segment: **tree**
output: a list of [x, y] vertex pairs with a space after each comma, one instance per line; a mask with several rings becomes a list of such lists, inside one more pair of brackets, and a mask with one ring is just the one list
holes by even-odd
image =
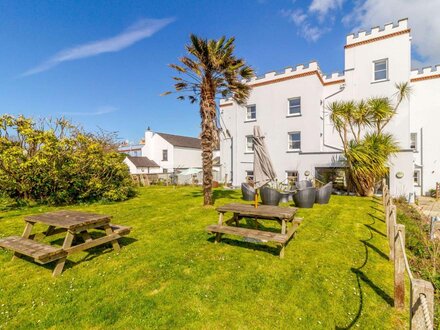
[[62, 118], [53, 121], [47, 120], [36, 122], [31, 119], [21, 116], [1, 115], [0, 120], [0, 195], [4, 194], [20, 203], [34, 202], [48, 204], [70, 204], [78, 202], [85, 202], [103, 199], [115, 201], [126, 199], [134, 193], [128, 169], [122, 161], [124, 156], [116, 151], [113, 144], [112, 136], [107, 134], [98, 135], [85, 132]]
[[364, 196], [369, 196], [373, 194], [375, 185], [381, 178], [385, 176], [388, 170], [387, 165], [390, 156], [398, 152], [398, 146], [392, 135], [384, 132], [385, 128], [397, 112], [398, 108], [404, 99], [408, 98], [411, 91], [410, 87], [408, 83], [400, 83], [396, 85], [396, 102], [394, 106], [392, 100], [387, 97], [376, 97], [357, 102], [353, 101], [336, 101], [329, 104], [328, 109], [330, 112], [330, 119], [339, 135], [343, 146], [343, 151], [348, 168], [349, 180], [353, 184], [357, 194]]
[[[183, 100], [187, 99], [192, 103], [199, 102], [201, 122], [201, 139], [203, 174], [203, 185], [204, 205], [213, 205], [212, 190], [212, 167], [213, 150], [219, 142], [217, 126], [217, 115], [216, 96], [229, 97], [241, 105], [245, 103], [250, 93], [251, 87], [244, 81], [255, 75], [253, 69], [246, 64], [244, 60], [234, 55], [234, 37], [227, 39], [223, 37], [217, 40], [211, 40], [203, 39], [195, 35], [190, 35], [190, 43], [186, 46], [187, 56], [179, 58], [180, 64], [171, 64], [170, 67], [176, 70], [180, 76], [172, 77], [176, 82], [174, 86], [175, 92], [179, 93], [178, 99]], [[167, 92], [162, 95], [167, 95], [172, 92]]]

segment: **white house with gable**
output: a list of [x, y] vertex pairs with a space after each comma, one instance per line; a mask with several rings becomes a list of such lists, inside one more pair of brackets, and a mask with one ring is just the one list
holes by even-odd
[[392, 97], [396, 92], [395, 83], [409, 82], [413, 90], [409, 101], [404, 101], [399, 108], [398, 112], [387, 127], [388, 132], [392, 133], [399, 144], [401, 150], [389, 161], [389, 185], [393, 195], [411, 197], [415, 194], [426, 194], [440, 179], [440, 132], [438, 128], [440, 121], [440, 100], [437, 95], [440, 90], [440, 66], [411, 71], [411, 36], [407, 18], [396, 23], [346, 36], [344, 72], [323, 75], [317, 62], [287, 68], [279, 72], [270, 72], [260, 77], [255, 77], [247, 82], [253, 88], [246, 106], [240, 106], [227, 98], [220, 102], [223, 136], [221, 143], [221, 165], [235, 187], [252, 175], [253, 164], [252, 133], [254, 125], [259, 125], [263, 131], [272, 161], [280, 181], [290, 177], [303, 179], [315, 177], [319, 179], [330, 178], [334, 181], [343, 181], [344, 164], [341, 160], [341, 142], [329, 119], [327, 105], [334, 100], [357, 100], [380, 96]]
[[[147, 129], [144, 136], [139, 145], [125, 145], [119, 147], [119, 151], [128, 155], [124, 161], [129, 167], [130, 173], [134, 174], [145, 173], [177, 173], [186, 169], [191, 168], [202, 169], [201, 142], [199, 138], [156, 132]], [[213, 159], [215, 172], [219, 173], [220, 154], [220, 150], [215, 150]]]

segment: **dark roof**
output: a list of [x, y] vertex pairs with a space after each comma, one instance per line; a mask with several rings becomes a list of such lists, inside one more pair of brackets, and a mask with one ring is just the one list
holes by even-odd
[[[192, 137], [182, 136], [164, 133], [156, 133], [159, 135], [163, 138], [168, 142], [174, 146], [181, 147], [200, 149], [201, 149], [201, 139]], [[215, 150], [219, 150], [219, 146], [215, 146]]]
[[137, 167], [159, 167], [159, 165], [155, 162], [146, 157], [137, 157], [127, 156], [128, 159]]
[[158, 134], [164, 139], [168, 142], [174, 146], [181, 147], [192, 148], [201, 149], [201, 140], [197, 138], [175, 135], [164, 133], [156, 133]]

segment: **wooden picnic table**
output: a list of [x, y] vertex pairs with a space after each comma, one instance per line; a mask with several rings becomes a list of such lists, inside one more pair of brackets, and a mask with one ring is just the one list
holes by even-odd
[[[294, 234], [302, 220], [294, 217], [298, 208], [261, 205], [256, 208], [252, 205], [248, 204], [243, 204], [234, 203], [221, 206], [216, 209], [219, 214], [218, 225], [210, 225], [205, 229], [209, 232], [216, 233], [215, 243], [220, 242], [222, 234], [228, 234], [235, 235], [258, 240], [264, 242], [274, 242], [280, 244], [280, 258], [284, 258], [284, 253], [285, 247]], [[281, 232], [277, 233], [269, 231], [258, 230], [258, 220], [276, 220], [281, 226]], [[242, 218], [250, 218], [255, 220], [255, 225], [257, 229], [246, 228], [238, 226]], [[224, 222], [224, 214], [228, 212], [233, 213], [233, 217]]]
[[[24, 255], [31, 257], [37, 262], [41, 264], [45, 264], [56, 260], [57, 262], [52, 275], [56, 276], [61, 273], [63, 269], [68, 255], [107, 243], [111, 243], [114, 250], [119, 252], [120, 248], [118, 239], [130, 232], [131, 227], [110, 224], [111, 216], [107, 215], [97, 214], [75, 211], [56, 211], [54, 212], [32, 215], [25, 217], [26, 226], [21, 237], [15, 236], [7, 237], [0, 240], [0, 247], [6, 248], [14, 251], [14, 258]], [[35, 241], [35, 235], [31, 235], [33, 227], [37, 223], [48, 225], [48, 229], [44, 232], [44, 236], [54, 235], [59, 233], [66, 232], [64, 242], [61, 248]], [[103, 230], [105, 235], [97, 238], [93, 238], [88, 231], [92, 229]], [[74, 238], [79, 237], [83, 238], [83, 243], [78, 244], [74, 244]]]

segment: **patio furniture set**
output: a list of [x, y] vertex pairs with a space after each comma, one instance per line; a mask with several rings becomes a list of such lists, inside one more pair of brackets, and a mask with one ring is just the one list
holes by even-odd
[[[295, 187], [281, 191], [265, 186], [260, 189], [261, 198], [264, 205], [277, 205], [280, 203], [287, 203], [292, 199], [296, 207], [303, 208], [311, 208], [315, 203], [320, 204], [328, 204], [332, 191], [332, 181], [319, 188], [314, 187], [312, 182], [308, 180], [302, 180], [295, 183]], [[249, 201], [253, 201], [255, 198], [256, 191], [249, 183], [242, 183], [241, 187], [243, 199]]]
[[[112, 216], [75, 211], [55, 211], [57, 212], [44, 213], [25, 217], [25, 228], [21, 237], [17, 236], [13, 236], [0, 239], [0, 247], [14, 251], [14, 258], [25, 256], [29, 257], [39, 264], [45, 264], [56, 261], [55, 267], [53, 271], [53, 276], [59, 275], [63, 270], [66, 260], [69, 255], [108, 243], [112, 244], [113, 250], [120, 251], [120, 246], [118, 241], [121, 237], [130, 233], [132, 227], [110, 224]], [[36, 241], [37, 234], [32, 234], [33, 226], [38, 223], [49, 226], [43, 234], [44, 237], [64, 233], [66, 234], [62, 247], [58, 247], [48, 244]], [[100, 235], [95, 235], [91, 235], [90, 230], [96, 230]]]

